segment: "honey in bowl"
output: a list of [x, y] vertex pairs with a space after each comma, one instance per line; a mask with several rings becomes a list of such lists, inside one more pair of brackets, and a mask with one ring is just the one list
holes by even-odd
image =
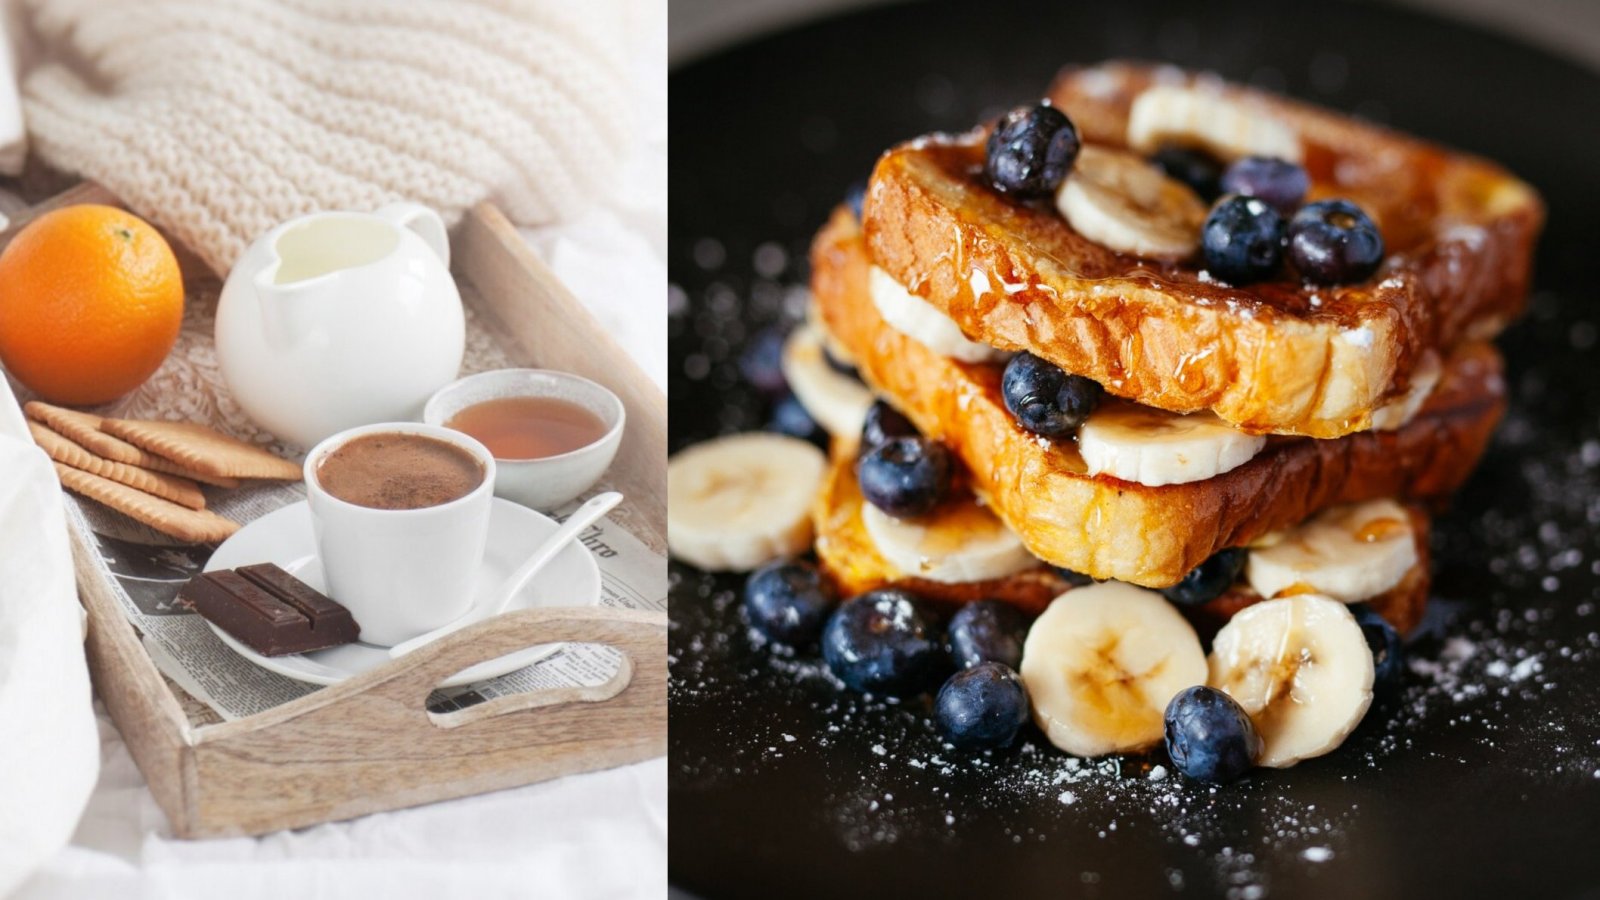
[[541, 459], [571, 452], [593, 444], [604, 436], [608, 429], [601, 418], [584, 407], [559, 398], [536, 396], [494, 398], [463, 408], [445, 422], [446, 427], [463, 432], [483, 443], [496, 459], [511, 460]]

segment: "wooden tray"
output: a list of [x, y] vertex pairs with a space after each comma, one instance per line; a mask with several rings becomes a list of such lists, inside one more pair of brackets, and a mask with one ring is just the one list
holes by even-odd
[[[93, 683], [178, 836], [197, 837], [264, 833], [510, 787], [568, 774], [606, 768], [665, 754], [667, 721], [666, 614], [603, 608], [522, 610], [479, 623], [368, 673], [250, 717], [229, 722], [196, 722], [185, 709], [185, 696], [160, 674], [108, 586], [96, 577], [89, 547], [74, 533], [79, 592], [89, 618], [87, 653]], [[571, 371], [606, 385], [624, 401], [628, 424], [608, 481], [627, 496], [619, 520], [658, 552], [665, 547], [666, 397], [541, 263], [498, 209], [485, 203], [469, 211], [452, 235], [452, 260], [464, 299], [518, 364]], [[607, 644], [624, 653], [624, 665], [610, 681], [597, 687], [543, 691], [505, 696], [449, 713], [430, 713], [425, 700], [440, 680], [479, 662], [550, 641]], [[13, 215], [5, 239], [38, 213], [66, 204], [118, 201], [99, 185], [84, 183]]]

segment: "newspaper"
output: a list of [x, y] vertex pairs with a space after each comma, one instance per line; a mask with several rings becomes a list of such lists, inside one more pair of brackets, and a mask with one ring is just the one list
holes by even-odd
[[[211, 554], [211, 547], [173, 544], [107, 510], [72, 498], [68, 504], [68, 519], [94, 553], [102, 580], [109, 584], [159, 670], [185, 691], [226, 720], [251, 716], [320, 689], [265, 670], [239, 655], [213, 633], [201, 617], [176, 602], [179, 588], [203, 569]], [[665, 559], [615, 520], [624, 515], [620, 510], [586, 529], [578, 539], [595, 558], [601, 574], [601, 606], [663, 611], [667, 608], [668, 579]], [[620, 662], [619, 652], [603, 645], [566, 644], [557, 652], [529, 666], [487, 681], [435, 691], [429, 699], [429, 709], [438, 713], [466, 707], [500, 696], [550, 688], [600, 684], [612, 677]], [[302, 484], [273, 484], [223, 492], [207, 489], [209, 504], [220, 513], [245, 525], [269, 512], [306, 498]], [[557, 512], [552, 517], [563, 521], [586, 497]]]

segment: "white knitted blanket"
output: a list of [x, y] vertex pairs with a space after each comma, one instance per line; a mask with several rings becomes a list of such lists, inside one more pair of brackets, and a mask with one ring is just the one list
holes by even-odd
[[26, 75], [22, 86], [24, 113], [33, 150], [51, 165], [98, 180], [224, 273], [255, 236], [287, 218], [321, 209], [370, 209], [398, 198], [431, 205], [453, 222], [470, 204], [492, 199], [518, 224], [559, 222], [607, 192], [627, 137], [627, 60], [620, 34], [622, 9], [611, 0], [26, 0], [46, 62]]

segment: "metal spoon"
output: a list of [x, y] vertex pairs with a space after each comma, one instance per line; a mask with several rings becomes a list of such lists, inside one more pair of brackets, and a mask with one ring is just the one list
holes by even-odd
[[497, 591], [484, 595], [464, 614], [448, 624], [393, 646], [388, 651], [390, 658], [398, 657], [459, 629], [499, 614], [525, 584], [586, 528], [616, 506], [623, 498], [619, 492], [607, 492], [595, 496], [583, 504], [554, 532], [536, 547], [525, 563], [510, 575]]

